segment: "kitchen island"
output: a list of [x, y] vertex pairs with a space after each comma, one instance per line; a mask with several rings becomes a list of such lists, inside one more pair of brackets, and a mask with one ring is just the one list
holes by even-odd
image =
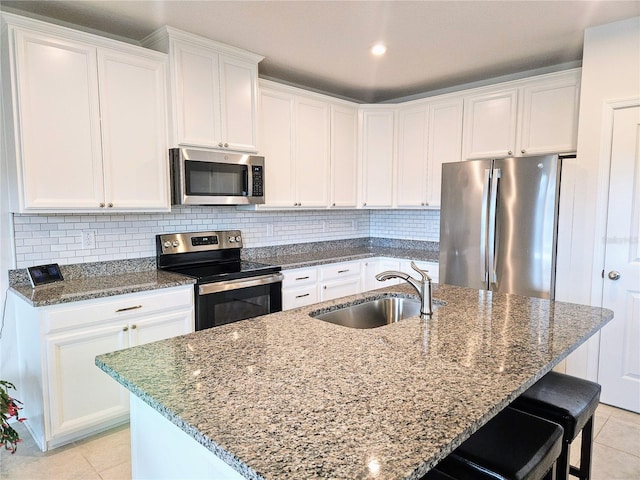
[[97, 357], [96, 364], [131, 391], [132, 466], [134, 477], [181, 477], [293, 479], [310, 478], [360, 479], [417, 479], [599, 329], [614, 316], [610, 310], [443, 285], [434, 286], [434, 298], [446, 302], [428, 321], [416, 317], [370, 330], [353, 329], [314, 319], [308, 314], [379, 296], [415, 296], [411, 287], [400, 285], [223, 326]]

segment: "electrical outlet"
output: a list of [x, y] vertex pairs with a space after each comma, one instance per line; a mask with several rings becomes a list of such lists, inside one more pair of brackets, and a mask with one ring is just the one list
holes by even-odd
[[96, 247], [95, 238], [95, 231], [93, 230], [87, 230], [81, 232], [82, 245], [82, 249], [93, 249]]

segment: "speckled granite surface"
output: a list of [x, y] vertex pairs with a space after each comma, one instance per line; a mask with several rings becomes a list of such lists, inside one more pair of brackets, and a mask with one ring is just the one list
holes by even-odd
[[156, 270], [154, 265], [154, 270], [141, 271], [126, 273], [112, 273], [98, 276], [82, 277], [68, 280], [63, 272], [64, 281], [32, 288], [30, 284], [14, 284], [11, 288], [32, 305], [36, 307], [65, 303], [129, 293], [165, 288], [195, 283], [194, 279], [173, 273]]
[[[35, 289], [31, 288], [26, 269], [9, 270], [9, 282], [11, 287], [34, 306], [43, 306], [175, 286], [183, 284], [196, 283], [192, 279], [166, 272], [156, 271], [156, 257], [65, 265], [60, 265], [64, 281], [59, 283], [41, 286]], [[430, 261], [438, 261], [438, 243], [428, 242], [374, 238], [356, 239], [243, 249], [243, 259], [257, 261], [261, 263], [280, 266], [285, 269], [380, 256]]]
[[243, 257], [249, 259], [280, 266], [284, 269], [298, 268], [336, 262], [354, 260], [379, 256], [437, 262], [439, 253], [437, 242], [429, 242], [376, 238], [355, 239], [326, 242], [305, 243], [292, 245], [243, 249]]
[[429, 321], [416, 317], [371, 330], [355, 330], [309, 317], [309, 312], [322, 308], [332, 308], [348, 302], [392, 293], [413, 296], [409, 286], [397, 286], [218, 327], [189, 335], [100, 356], [97, 365], [163, 415], [248, 478], [281, 479], [417, 479], [602, 326], [613, 316], [608, 310], [436, 284], [433, 297], [446, 302]]

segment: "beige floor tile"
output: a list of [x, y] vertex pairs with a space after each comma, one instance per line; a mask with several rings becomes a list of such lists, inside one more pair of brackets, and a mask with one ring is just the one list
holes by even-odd
[[635, 456], [595, 442], [593, 451], [592, 474], [592, 480], [638, 480], [640, 477], [640, 458]]
[[596, 442], [634, 455], [640, 458], [640, 425], [617, 417], [612, 415], [606, 423], [595, 439]]
[[611, 411], [611, 417], [619, 418], [619, 419], [623, 420], [640, 425], [640, 414], [626, 410], [610, 407]]
[[99, 472], [104, 471], [130, 461], [130, 432], [128, 424], [85, 439], [76, 443], [77, 448], [94, 468]]
[[118, 465], [110, 468], [103, 471], [99, 471], [100, 477], [104, 480], [131, 480], [131, 463], [132, 462], [128, 461]]
[[67, 449], [57, 449], [39, 456], [25, 457], [20, 458], [13, 455], [9, 458], [3, 455], [2, 460], [2, 480], [56, 480], [60, 479], [69, 480], [100, 480], [100, 476], [78, 449], [73, 448]]

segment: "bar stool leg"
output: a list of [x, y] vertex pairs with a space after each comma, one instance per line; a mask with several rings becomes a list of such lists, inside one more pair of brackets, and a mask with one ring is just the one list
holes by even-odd
[[568, 443], [563, 440], [561, 453], [556, 463], [556, 472], [558, 479], [566, 480], [568, 477], [570, 469], [569, 457], [570, 455], [569, 449], [570, 447], [570, 443]]
[[581, 445], [580, 464], [578, 469], [570, 465], [570, 474], [576, 476], [582, 480], [590, 480], [593, 439], [593, 429], [594, 415], [587, 422], [583, 428], [581, 435]]

